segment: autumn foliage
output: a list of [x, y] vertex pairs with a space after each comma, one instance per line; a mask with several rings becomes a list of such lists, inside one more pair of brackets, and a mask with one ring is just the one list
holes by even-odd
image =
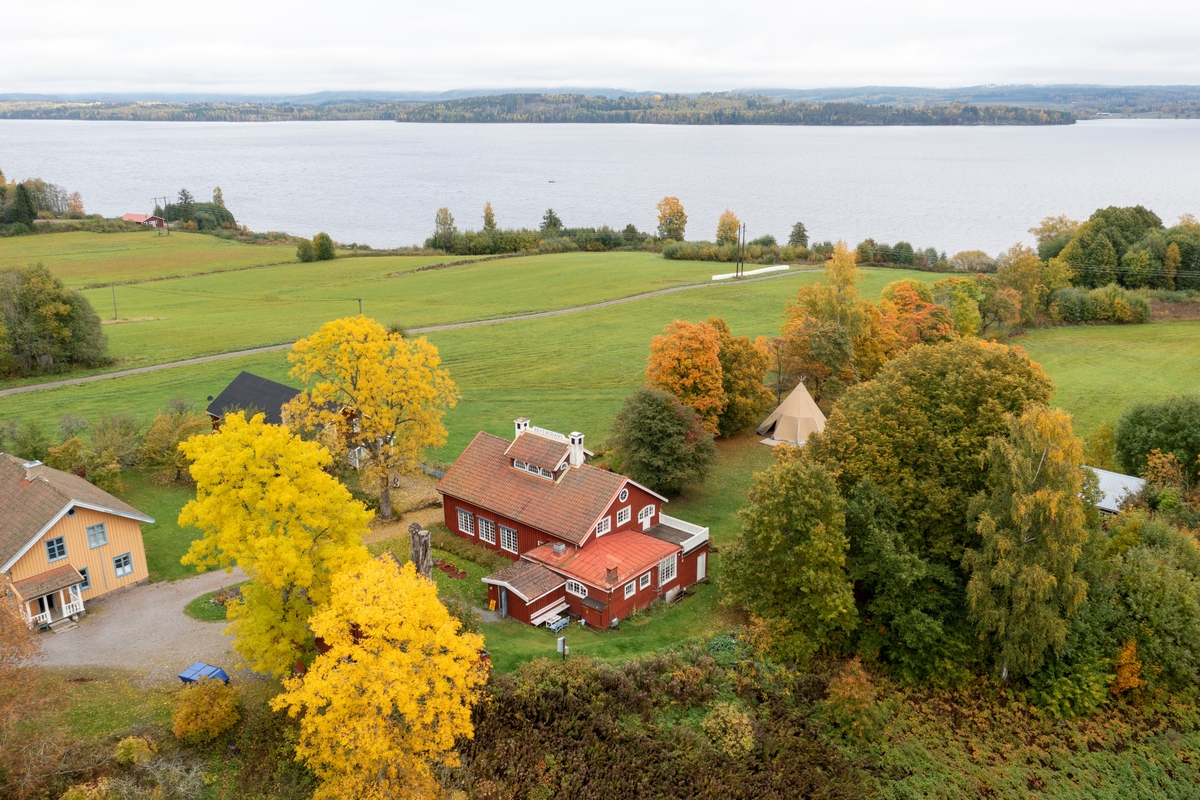
[[238, 693], [220, 680], [203, 678], [180, 689], [175, 696], [172, 714], [172, 731], [176, 738], [192, 744], [210, 741], [234, 726], [240, 718]]
[[446, 409], [454, 406], [460, 394], [442, 363], [437, 348], [424, 338], [409, 339], [364, 316], [326, 322], [316, 333], [297, 342], [288, 358], [293, 367], [289, 374], [309, 386], [286, 407], [292, 426], [321, 432], [332, 439], [329, 446], [341, 450], [361, 448], [366, 454], [363, 478], [380, 492], [380, 518], [392, 519], [391, 490], [393, 478], [419, 471], [424, 451], [445, 443], [447, 432], [442, 421]]
[[331, 576], [368, 558], [361, 541], [371, 514], [359, 502], [353, 500], [347, 488], [324, 470], [332, 460], [328, 451], [316, 442], [304, 441], [284, 427], [266, 424], [261, 413], [248, 420], [242, 412], [228, 416], [218, 432], [191, 438], [180, 447], [192, 462], [191, 473], [197, 484], [196, 497], [181, 509], [179, 525], [198, 527], [204, 534], [192, 543], [182, 561], [199, 569], [241, 567], [251, 580], [242, 587], [241, 600], [228, 606], [235, 648], [255, 670], [279, 676], [289, 673], [296, 660], [304, 658], [313, 643], [307, 620], [315, 607], [328, 601]]
[[720, 335], [710, 324], [676, 320], [651, 341], [646, 381], [650, 387], [669, 392], [700, 415], [704, 429], [715, 435], [719, 430], [719, 419], [725, 403], [720, 357]]
[[481, 661], [482, 636], [460, 632], [460, 624], [438, 600], [435, 584], [417, 574], [411, 562], [399, 567], [391, 559], [375, 559], [335, 576], [329, 601], [311, 620], [312, 629], [330, 649], [317, 657], [304, 677], [285, 681], [286, 692], [272, 701], [272, 706], [300, 719], [300, 739], [295, 753], [321, 780], [316, 800], [348, 798], [433, 798], [440, 795], [435, 768], [458, 765], [457, 741], [473, 736], [472, 708], [487, 677], [486, 662]]

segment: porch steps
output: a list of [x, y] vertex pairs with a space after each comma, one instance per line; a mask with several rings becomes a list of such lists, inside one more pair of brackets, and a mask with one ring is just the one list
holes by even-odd
[[79, 625], [68, 617], [64, 617], [57, 620], [55, 620], [49, 624], [50, 630], [57, 634], [62, 633], [77, 628]]

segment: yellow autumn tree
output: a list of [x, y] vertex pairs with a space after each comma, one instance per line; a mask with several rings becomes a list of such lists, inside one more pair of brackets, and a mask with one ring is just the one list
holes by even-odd
[[677, 320], [665, 326], [663, 332], [652, 340], [648, 359], [647, 384], [651, 387], [669, 392], [698, 414], [705, 429], [714, 434], [719, 433], [719, 419], [726, 405], [720, 356], [720, 338], [716, 329], [707, 322], [695, 323]]
[[434, 768], [459, 764], [455, 741], [473, 736], [472, 707], [487, 676], [486, 664], [478, 656], [484, 640], [477, 634], [460, 632], [460, 624], [438, 600], [435, 584], [417, 573], [410, 561], [399, 568], [392, 559], [382, 558], [364, 563], [334, 578], [331, 601], [311, 618], [312, 629], [330, 649], [316, 658], [304, 677], [285, 681], [286, 692], [273, 699], [272, 707], [300, 718], [300, 736], [295, 753], [320, 779], [315, 800], [339, 800], [343, 798], [432, 798], [440, 795]]
[[332, 460], [328, 451], [316, 442], [304, 441], [284, 427], [266, 424], [261, 413], [248, 420], [242, 412], [228, 415], [218, 432], [193, 437], [180, 446], [192, 462], [191, 473], [197, 483], [196, 498], [182, 508], [178, 524], [202, 529], [203, 537], [193, 542], [182, 561], [199, 569], [241, 567], [251, 580], [242, 587], [240, 600], [227, 607], [236, 649], [256, 671], [282, 676], [310, 652], [313, 639], [308, 622], [315, 607], [329, 600], [332, 575], [369, 558], [361, 540], [371, 515], [325, 468]]
[[394, 518], [390, 491], [394, 477], [419, 471], [424, 450], [444, 444], [448, 435], [442, 421], [445, 410], [455, 405], [460, 393], [442, 365], [437, 348], [423, 337], [411, 340], [363, 315], [327, 322], [313, 335], [297, 342], [289, 356], [291, 375], [310, 386], [286, 406], [291, 425], [319, 431], [332, 438], [330, 446], [363, 452], [364, 485], [375, 485], [380, 497], [380, 518], [387, 520]]
[[739, 236], [740, 221], [736, 215], [730, 209], [726, 209], [721, 215], [719, 219], [716, 235], [716, 240], [718, 244], [737, 244]]
[[666, 196], [657, 204], [658, 216], [658, 235], [660, 239], [683, 241], [687, 221], [687, 217], [683, 206], [678, 197]]

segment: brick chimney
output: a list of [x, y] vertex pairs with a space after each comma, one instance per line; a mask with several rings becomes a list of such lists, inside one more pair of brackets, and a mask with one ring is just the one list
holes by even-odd
[[611, 555], [605, 557], [606, 563], [606, 581], [610, 584], [614, 584], [618, 582], [619, 578], [619, 574], [618, 567], [621, 560]]
[[584, 438], [584, 434], [577, 432], [572, 432], [569, 436], [570, 447], [569, 458], [570, 465], [576, 467], [583, 465], [586, 461], [586, 457], [583, 444]]

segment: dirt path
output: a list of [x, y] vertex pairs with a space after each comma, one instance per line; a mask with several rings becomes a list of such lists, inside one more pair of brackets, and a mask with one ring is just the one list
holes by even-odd
[[[179, 367], [290, 349], [294, 343], [285, 343], [218, 354], [82, 377], [17, 387], [0, 390], [0, 397], [42, 390], [58, 388], [147, 373]], [[617, 305], [683, 291], [730, 285], [730, 280], [712, 283], [688, 284], [575, 307], [504, 317], [445, 324], [410, 329], [409, 333], [418, 334], [558, 316]], [[743, 279], [740, 283], [747, 283], [774, 280], [801, 272], [817, 271], [813, 269], [791, 270], [761, 277]]]
[[113, 597], [89, 602], [88, 612], [81, 620], [78, 628], [59, 634], [40, 634], [41, 664], [50, 667], [87, 667], [128, 669], [138, 673], [142, 682], [148, 684], [176, 681], [177, 674], [197, 660], [217, 665], [229, 670], [243, 662], [232, 650], [230, 638], [222, 634], [225, 624], [196, 621], [183, 613], [183, 607], [197, 596], [245, 580], [246, 576], [239, 568], [229, 574], [221, 570], [182, 580], [138, 586]]

